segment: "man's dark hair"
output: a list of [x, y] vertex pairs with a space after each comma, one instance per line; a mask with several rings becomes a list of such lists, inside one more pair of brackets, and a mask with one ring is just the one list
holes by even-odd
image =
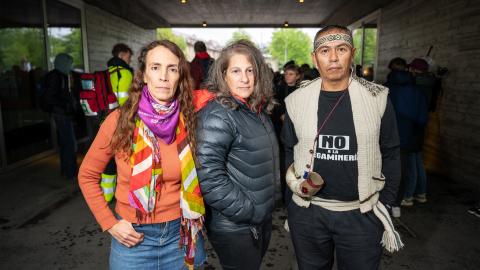
[[321, 36], [327, 33], [331, 32], [335, 30], [350, 35], [352, 38], [352, 33], [347, 27], [339, 25], [328, 25], [324, 27], [317, 32], [314, 39], [314, 42]]
[[297, 64], [295, 62], [295, 60], [291, 60], [289, 61], [284, 64], [282, 69], [284, 69], [289, 66]]
[[203, 52], [207, 51], [207, 49], [205, 43], [202, 41], [196, 41], [194, 44], [194, 50], [196, 53], [199, 52]]
[[112, 50], [112, 54], [114, 57], [118, 57], [118, 55], [122, 52], [128, 52], [133, 55], [133, 52], [131, 48], [130, 47], [123, 43], [117, 43], [119, 44], [115, 44]]
[[301, 71], [298, 65], [292, 64], [285, 66], [283, 70], [284, 70], [285, 73], [287, 70], [291, 70], [299, 74], [301, 73]]
[[389, 63], [388, 68], [392, 70], [396, 67], [395, 66], [399, 67], [403, 67], [405, 69], [407, 67], [407, 63], [406, 60], [400, 57], [395, 57], [397, 58], [393, 58]]

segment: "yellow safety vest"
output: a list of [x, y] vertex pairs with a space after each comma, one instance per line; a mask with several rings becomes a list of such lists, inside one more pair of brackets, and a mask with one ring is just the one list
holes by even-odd
[[[128, 69], [120, 66], [110, 66], [109, 69], [110, 74], [110, 78], [112, 89], [116, 96], [119, 104], [121, 107], [125, 103], [128, 98], [128, 93], [130, 86], [132, 82], [133, 76], [132, 72]], [[118, 73], [120, 73], [120, 81], [119, 78]]]

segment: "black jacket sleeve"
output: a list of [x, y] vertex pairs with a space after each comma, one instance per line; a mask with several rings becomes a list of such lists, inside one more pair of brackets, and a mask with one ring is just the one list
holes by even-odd
[[294, 161], [294, 149], [293, 151], [294, 146], [298, 143], [298, 139], [295, 132], [293, 124], [289, 116], [287, 111], [285, 115], [284, 123], [281, 134], [281, 140], [284, 148], [285, 156], [285, 164], [284, 162], [285, 168], [288, 168]]
[[380, 148], [382, 156], [382, 171], [386, 179], [386, 182], [384, 188], [380, 193], [380, 201], [383, 203], [391, 206], [395, 204], [397, 194], [400, 182], [401, 175], [400, 152], [400, 144], [395, 112], [390, 99], [388, 99], [385, 111], [381, 121], [380, 140]]
[[[287, 169], [294, 161], [294, 146], [298, 143], [298, 139], [295, 132], [293, 124], [287, 112], [285, 114], [284, 123], [281, 134], [281, 138], [282, 144], [284, 148], [284, 168]], [[284, 194], [285, 200], [285, 205], [288, 206], [291, 201], [292, 195], [292, 191], [287, 187]]]
[[251, 223], [254, 216], [254, 206], [250, 198], [239, 188], [235, 182], [231, 180], [227, 172], [227, 161], [230, 148], [235, 139], [236, 133], [235, 128], [225, 113], [220, 111], [201, 111], [199, 118], [197, 129], [197, 150], [196, 154], [199, 165], [197, 172], [204, 200], [211, 207], [234, 222], [243, 223]]

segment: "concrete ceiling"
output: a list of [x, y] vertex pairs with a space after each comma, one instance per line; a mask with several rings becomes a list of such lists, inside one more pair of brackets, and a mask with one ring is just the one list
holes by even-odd
[[348, 25], [358, 20], [372, 12], [388, 4], [394, 0], [376, 0], [366, 1], [344, 0], [304, 0], [303, 4], [296, 0], [189, 0], [184, 4], [179, 0], [84, 0], [88, 3], [127, 20], [144, 28], [151, 29], [161, 27], [202, 27], [202, 22], [207, 21], [208, 27], [282, 27], [285, 21], [289, 22], [289, 27], [319, 27], [330, 24]]
[[[44, 19], [42, 7], [42, 1], [20, 0], [13, 1], [3, 1], [0, 10], [0, 28], [13, 28], [17, 27], [42, 28], [44, 27]], [[79, 10], [61, 2], [57, 1], [46, 1], [47, 22], [49, 27], [81, 27], [81, 14]]]

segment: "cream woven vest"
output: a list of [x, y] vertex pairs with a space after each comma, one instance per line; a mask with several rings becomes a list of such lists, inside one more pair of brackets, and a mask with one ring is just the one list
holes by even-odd
[[[349, 87], [349, 92], [358, 147], [357, 157], [358, 167], [358, 186], [360, 209], [362, 213], [370, 211], [377, 202], [379, 196], [378, 192], [382, 189], [385, 183], [385, 179], [381, 171], [382, 163], [379, 141], [381, 121], [387, 103], [388, 89], [360, 78], [354, 77]], [[293, 123], [298, 142], [294, 147], [294, 164], [296, 175], [302, 175], [307, 170], [306, 166], [310, 161], [314, 138], [317, 132], [318, 124], [317, 114], [321, 83], [321, 79], [319, 78], [302, 86], [287, 97], [285, 101], [288, 114]], [[304, 208], [309, 206], [308, 201], [294, 194], [294, 200], [297, 204], [302, 200]]]

